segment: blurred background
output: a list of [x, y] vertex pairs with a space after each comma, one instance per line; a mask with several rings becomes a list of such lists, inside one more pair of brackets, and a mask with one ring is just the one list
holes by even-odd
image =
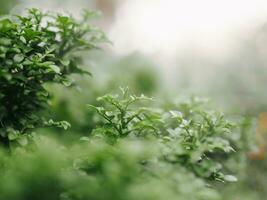
[[[83, 9], [99, 10], [103, 15], [93, 23], [102, 28], [113, 44], [103, 46], [103, 50], [84, 55], [86, 59], [85, 66], [93, 74], [93, 78], [83, 77], [75, 77], [78, 83], [79, 88], [63, 88], [59, 86], [49, 86], [54, 95], [51, 101], [51, 113], [55, 119], [66, 120], [72, 123], [71, 132], [83, 134], [89, 132], [94, 126], [98, 119], [84, 106], [88, 103], [97, 104], [96, 97], [111, 91], [117, 91], [118, 86], [128, 86], [134, 91], [163, 99], [167, 97], [178, 97], [184, 95], [196, 95], [210, 98], [217, 109], [221, 110], [232, 116], [239, 115], [255, 120], [255, 127], [250, 134], [256, 136], [257, 127], [267, 125], [267, 118], [262, 117], [267, 110], [267, 92], [266, 88], [267, 76], [267, 0], [261, 0], [201, 0], [197, 1], [189, 0], [51, 0], [0, 0], [0, 15], [11, 13], [15, 14], [25, 12], [25, 8], [35, 7], [44, 10], [66, 12], [79, 17]], [[265, 156], [259, 160], [249, 159], [244, 153], [237, 172], [241, 178], [238, 184], [225, 189], [225, 199], [254, 199], [265, 200], [267, 195], [267, 162]], [[260, 134], [266, 138], [266, 127]], [[266, 151], [265, 145], [261, 153]]]
[[[83, 0], [48, 0], [44, 1], [38, 0], [1, 0], [2, 13], [8, 12], [17, 13], [25, 12], [25, 8], [36, 7], [45, 10], [52, 10], [70, 13], [77, 17], [81, 14], [82, 9], [100, 10], [103, 15], [96, 22], [107, 34], [113, 45], [105, 46], [105, 50], [100, 60], [92, 59], [103, 69], [116, 63], [120, 59], [124, 60], [128, 57], [130, 62], [134, 60], [131, 56], [140, 56], [150, 63], [152, 70], [160, 73], [159, 81], [161, 87], [169, 88], [176, 93], [193, 93], [211, 97], [221, 106], [233, 107], [239, 111], [246, 112], [263, 111], [261, 107], [266, 105], [265, 100], [266, 63], [267, 17], [267, 2], [263, 0], [250, 0], [246, 1], [238, 0], [233, 1], [227, 0], [203, 0], [199, 1], [187, 0]], [[103, 56], [107, 57], [105, 63], [101, 63]], [[133, 65], [143, 65], [138, 62]], [[94, 77], [98, 80], [103, 77]], [[147, 67], [141, 66], [144, 70]]]

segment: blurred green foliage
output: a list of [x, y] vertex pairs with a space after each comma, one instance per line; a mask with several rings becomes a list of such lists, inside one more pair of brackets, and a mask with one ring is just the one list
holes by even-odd
[[[32, 134], [32, 141], [23, 147], [19, 146], [11, 148], [9, 153], [6, 149], [0, 150], [0, 199], [25, 200], [33, 199], [70, 200], [85, 200], [89, 199], [104, 200], [108, 199], [125, 200], [139, 199], [144, 200], [160, 200], [167, 199], [192, 200], [249, 199], [265, 200], [267, 195], [266, 180], [266, 159], [257, 161], [248, 158], [247, 153], [258, 147], [255, 138], [257, 122], [254, 116], [265, 107], [264, 98], [259, 94], [259, 104], [253, 105], [244, 103], [226, 104], [227, 117], [214, 110], [202, 99], [194, 97], [176, 101], [176, 94], [172, 91], [165, 91], [156, 66], [146, 58], [136, 54], [121, 58], [97, 52], [84, 53], [76, 52], [72, 58], [79, 63], [83, 59], [86, 71], [92, 72], [94, 78], [80, 77], [71, 75], [65, 84], [69, 85], [75, 79], [77, 84], [73, 84], [67, 88], [61, 85], [47, 84], [42, 85], [44, 90], [52, 94], [52, 98], [44, 101], [51, 107], [41, 112], [34, 112], [35, 116], [51, 119], [46, 121], [48, 126], [53, 125], [53, 128], [34, 129], [38, 134]], [[122, 95], [111, 95], [121, 87], [129, 86], [135, 95], [131, 95], [124, 89]], [[69, 61], [60, 59], [56, 63], [62, 73]], [[216, 86], [218, 97], [227, 102], [223, 90], [227, 86], [223, 85], [219, 91]], [[71, 45], [76, 38], [70, 37], [71, 33], [66, 30], [65, 41]], [[67, 130], [55, 128], [61, 126], [68, 126], [68, 122], [61, 124], [60, 120], [66, 120], [73, 126]], [[242, 94], [252, 94], [250, 88], [242, 87], [246, 92]], [[65, 16], [61, 16], [65, 22], [73, 24], [72, 17], [69, 22]], [[232, 88], [234, 94], [244, 83]], [[239, 111], [251, 114], [248, 116], [241, 116]], [[10, 54], [18, 62], [21, 57]], [[103, 33], [93, 30], [100, 34], [98, 39], [103, 39]], [[53, 76], [58, 68], [52, 66]], [[237, 77], [233, 76], [232, 81], [240, 82]], [[158, 97], [149, 99], [144, 95]], [[44, 41], [46, 36], [37, 39]], [[228, 121], [229, 116], [234, 123]], [[1, 112], [6, 115], [11, 112]], [[20, 50], [24, 51], [25, 44]], [[214, 84], [210, 87], [214, 91]], [[86, 104], [92, 105], [89, 109]], [[89, 49], [93, 47], [90, 42]], [[3, 58], [2, 62], [8, 61]], [[3, 34], [1, 30], [1, 40]], [[85, 45], [84, 41], [80, 44]]]
[[9, 13], [10, 9], [16, 4], [17, 0], [0, 0], [0, 6], [1, 4], [0, 9], [0, 15], [4, 15]]
[[11, 156], [1, 151], [1, 164], [0, 199], [24, 200], [29, 199], [76, 199], [82, 200], [91, 199], [97, 199], [101, 200], [108, 199], [141, 199], [146, 200], [159, 199], [182, 199], [180, 200], [193, 199], [205, 200], [212, 199], [219, 199], [219, 194], [213, 188], [208, 188], [203, 180], [199, 179], [182, 167], [177, 166], [155, 159], [159, 153], [155, 142], [146, 140], [126, 139], [120, 141], [115, 144], [111, 145], [99, 139], [91, 139], [87, 141], [76, 142], [74, 146], [65, 146], [46, 137], [37, 139], [34, 147], [27, 147], [30, 149], [17, 149], [13, 151]]

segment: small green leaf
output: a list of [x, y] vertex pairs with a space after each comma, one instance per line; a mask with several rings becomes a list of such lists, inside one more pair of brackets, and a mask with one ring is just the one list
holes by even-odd
[[231, 175], [225, 175], [224, 178], [225, 181], [232, 182], [237, 182], [238, 180], [235, 176]]
[[68, 66], [70, 64], [70, 60], [68, 59], [63, 59], [59, 61], [65, 66]]
[[20, 40], [25, 44], [27, 43], [26, 39], [22, 36], [20, 36]]
[[23, 61], [24, 59], [24, 58], [23, 54], [16, 54], [13, 59], [15, 63], [19, 63]]
[[8, 135], [8, 139], [11, 140], [15, 140], [19, 137], [20, 133], [18, 130], [14, 130], [13, 128], [9, 128], [7, 129]]
[[4, 45], [7, 46], [12, 44], [12, 43], [11, 39], [5, 38], [0, 38], [0, 45]]
[[49, 68], [54, 72], [58, 74], [60, 74], [60, 68], [58, 66], [54, 65], [48, 65], [48, 69]]

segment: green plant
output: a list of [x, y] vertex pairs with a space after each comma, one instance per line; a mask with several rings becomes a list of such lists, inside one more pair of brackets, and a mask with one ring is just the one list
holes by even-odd
[[109, 134], [109, 136], [117, 138], [129, 136], [127, 135], [132, 134], [138, 135], [150, 133], [157, 134], [158, 130], [154, 124], [161, 123], [160, 118], [157, 114], [152, 112], [152, 110], [145, 107], [141, 107], [135, 106], [137, 103], [145, 101], [152, 101], [152, 98], [149, 98], [143, 95], [139, 96], [134, 95], [130, 95], [128, 88], [121, 88], [121, 96], [117, 95], [106, 95], [98, 98], [97, 101], [102, 101], [106, 104], [107, 108], [101, 107], [97, 107], [90, 105], [88, 106], [95, 109], [100, 116], [104, 119], [105, 123], [100, 127], [94, 130], [94, 134], [95, 133]]
[[31, 133], [31, 130], [35, 128], [50, 125], [62, 126], [65, 128], [70, 125], [66, 122], [55, 122], [51, 120], [48, 121], [42, 117], [37, 116], [37, 112], [48, 105], [49, 93], [45, 87], [46, 83], [59, 83], [68, 86], [73, 84], [72, 80], [68, 76], [73, 73], [86, 74], [91, 74], [78, 66], [82, 64], [81, 57], [76, 53], [82, 51], [96, 49], [99, 42], [106, 41], [105, 34], [93, 26], [89, 25], [88, 21], [94, 16], [94, 12], [84, 12], [83, 19], [77, 22], [73, 17], [61, 14], [44, 13], [36, 9], [30, 9], [27, 16], [8, 17], [0, 20], [0, 86], [0, 142], [8, 147], [11, 140], [16, 140], [22, 137], [27, 133]]
[[155, 141], [150, 141], [134, 140], [126, 138], [111, 145], [102, 140], [91, 138], [89, 142], [80, 141], [71, 146], [67, 146], [63, 144], [47, 138], [41, 137], [36, 139], [36, 145], [30, 149], [26, 148], [21, 149], [17, 149], [11, 154], [6, 154], [0, 150], [1, 159], [0, 162], [0, 199], [24, 200], [33, 199], [45, 200], [49, 199], [56, 200], [86, 200], [90, 199], [97, 200], [132, 200], [136, 199], [145, 200], [162, 200], [166, 199], [173, 200], [186, 200], [190, 199], [199, 200], [219, 200], [219, 195], [217, 191], [211, 188], [206, 187], [206, 183], [181, 167], [162, 162], [155, 159], [161, 150], [157, 148]]
[[[108, 199], [121, 200], [161, 200], [165, 199], [172, 200], [216, 200], [225, 199], [221, 195], [222, 183], [237, 181], [237, 177], [230, 175], [237, 170], [233, 166], [236, 162], [231, 154], [236, 150], [247, 148], [248, 138], [243, 135], [242, 141], [238, 141], [235, 127], [221, 113], [208, 109], [199, 98], [192, 98], [187, 101], [167, 104], [161, 104], [154, 99], [142, 95], [138, 96], [130, 94], [129, 90], [121, 88], [121, 95], [105, 95], [98, 98], [94, 105], [89, 105], [90, 115], [82, 121], [88, 121], [90, 129], [85, 131], [82, 127], [83, 134], [92, 133], [87, 137], [83, 137], [80, 141], [72, 140], [72, 144], [64, 143], [66, 136], [62, 136], [59, 143], [50, 139], [46, 136], [34, 137], [34, 141], [26, 146], [16, 148], [10, 153], [0, 150], [0, 199], [25, 200], [31, 199], [74, 200], [104, 200]], [[26, 17], [11, 17], [0, 19], [0, 143], [9, 146], [12, 140], [23, 144], [28, 143], [27, 139], [38, 128], [43, 127], [62, 127], [66, 129], [71, 125], [65, 121], [55, 121], [38, 112], [49, 106], [50, 91], [46, 86], [50, 83], [68, 86], [75, 83], [69, 78], [72, 73], [85, 74], [90, 74], [79, 67], [82, 63], [81, 51], [96, 49], [99, 42], [107, 40], [102, 32], [86, 23], [95, 14], [87, 11], [82, 20], [78, 21], [69, 16], [59, 14], [43, 13], [35, 9], [31, 9]], [[156, 88], [154, 78], [149, 79], [150, 73], [144, 74], [143, 70], [129, 82], [136, 86], [135, 90], [150, 93]], [[119, 82], [116, 78], [111, 78], [104, 90], [112, 90]], [[82, 101], [77, 101], [76, 95], [63, 96], [67, 106], [70, 101], [67, 96], [80, 106]], [[102, 92], [98, 89], [92, 92], [90, 88], [89, 94], [80, 93], [85, 100], [89, 96], [93, 97]], [[91, 132], [93, 118], [99, 116], [97, 126]], [[249, 125], [245, 121], [242, 132], [248, 131]], [[238, 156], [242, 154], [241, 160], [246, 155], [242, 151]], [[71, 112], [73, 118], [80, 118]], [[60, 107], [64, 106], [59, 102]], [[62, 116], [67, 114], [63, 112]]]
[[[181, 166], [192, 172], [197, 176], [207, 180], [228, 181], [236, 181], [236, 177], [223, 174], [223, 164], [217, 158], [226, 159], [228, 154], [234, 151], [226, 137], [232, 130], [233, 125], [224, 119], [223, 115], [217, 112], [203, 110], [200, 105], [195, 102], [183, 103], [177, 106], [181, 110], [173, 110], [166, 112], [162, 109], [152, 112], [152, 107], [144, 109], [138, 105], [138, 101], [143, 100], [152, 100], [144, 96], [138, 97], [134, 95], [129, 95], [128, 90], [122, 90], [122, 99], [118, 96], [108, 95], [99, 98], [99, 100], [104, 100], [110, 107], [99, 107], [89, 106], [96, 109], [99, 115], [102, 116], [105, 123], [93, 130], [92, 135], [98, 134], [103, 134], [111, 138], [123, 138], [132, 135], [142, 137], [149, 135], [155, 138], [159, 141], [161, 153], [157, 158], [163, 161], [175, 165]], [[128, 107], [134, 103], [137, 105], [133, 108]]]
[[[129, 86], [129, 87], [133, 93], [156, 96], [159, 89], [159, 78], [157, 72], [155, 70], [156, 66], [148, 59], [140, 55], [135, 54], [124, 57], [117, 57], [105, 51], [95, 51], [88, 54], [86, 54], [86, 61], [90, 61], [87, 66], [89, 70], [91, 61], [92, 59], [93, 61], [94, 68], [90, 69], [94, 76], [94, 78], [86, 78], [77, 79], [77, 84], [80, 89], [65, 87], [61, 85], [49, 85], [49, 90], [52, 96], [51, 101], [51, 105], [50, 109], [54, 112], [50, 112], [46, 115], [51, 116], [53, 119], [58, 120], [64, 119], [70, 123], [72, 126], [69, 130], [50, 129], [50, 132], [56, 131], [56, 133], [63, 132], [66, 134], [76, 136], [84, 136], [91, 132], [91, 131], [100, 120], [101, 122], [101, 116], [95, 115], [96, 111], [95, 109], [86, 109], [84, 105], [89, 104], [99, 107], [103, 106], [104, 101], [97, 101], [96, 97], [115, 91], [121, 86]], [[151, 101], [144, 100], [145, 105]]]

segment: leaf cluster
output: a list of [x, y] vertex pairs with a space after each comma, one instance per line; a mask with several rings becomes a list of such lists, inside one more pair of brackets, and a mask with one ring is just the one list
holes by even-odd
[[145, 200], [161, 200], [165, 199], [174, 200], [178, 199], [181, 200], [193, 199], [198, 200], [219, 200], [219, 196], [216, 191], [206, 186], [204, 181], [198, 178], [193, 174], [177, 166], [155, 160], [159, 152], [153, 141], [130, 140], [126, 138], [112, 145], [98, 139], [93, 139], [88, 142], [78, 142], [73, 146], [63, 146], [62, 144], [46, 138], [36, 139], [36, 145], [33, 149], [34, 151], [27, 149], [16, 149], [11, 157], [0, 151], [1, 158], [0, 163], [0, 199], [22, 200], [35, 199], [44, 200], [48, 199], [63, 200], [85, 200], [89, 199], [100, 200], [132, 200], [136, 199]]
[[[207, 180], [228, 181], [236, 181], [235, 177], [223, 174], [223, 164], [218, 161], [217, 157], [223, 158], [227, 158], [229, 153], [234, 152], [234, 150], [225, 136], [233, 131], [233, 125], [226, 120], [223, 115], [217, 112], [204, 110], [200, 108], [202, 106], [195, 104], [187, 104], [186, 107], [191, 109], [190, 111], [181, 109], [185, 104], [178, 105], [176, 110], [165, 111], [164, 109], [156, 109], [151, 106], [145, 109], [139, 104], [141, 100], [151, 100], [149, 97], [130, 95], [128, 91], [123, 89], [121, 96], [117, 95], [106, 95], [97, 99], [105, 102], [103, 107], [93, 107], [103, 119], [103, 123], [91, 133], [93, 136], [98, 135], [103, 135], [109, 138], [113, 141], [127, 137], [132, 136], [144, 138], [155, 138], [158, 143], [155, 143], [161, 151], [157, 158], [162, 161], [185, 168], [197, 176]], [[134, 103], [136, 107], [128, 107]]]
[[160, 131], [154, 125], [162, 122], [156, 112], [153, 112], [153, 110], [147, 107], [142, 106], [142, 107], [135, 105], [142, 102], [152, 102], [153, 98], [149, 98], [143, 95], [138, 96], [129, 94], [129, 88], [121, 88], [121, 95], [110, 95], [110, 94], [97, 98], [98, 101], [103, 102], [107, 107], [97, 107], [90, 105], [88, 106], [95, 109], [98, 114], [104, 119], [104, 123], [101, 126], [94, 130], [94, 134], [98, 133], [103, 134], [109, 134], [110, 137], [118, 138], [125, 137], [132, 134], [137, 135], [147, 134], [150, 133], [156, 134]]
[[27, 16], [11, 16], [0, 19], [0, 142], [4, 144], [8, 145], [10, 136], [8, 130], [13, 129], [16, 134], [20, 135], [31, 132], [28, 131], [36, 127], [41, 127], [46, 124], [44, 119], [39, 117], [36, 113], [46, 106], [49, 98], [49, 93], [45, 87], [46, 83], [58, 83], [68, 86], [73, 83], [68, 76], [74, 73], [85, 74], [91, 74], [78, 66], [83, 63], [81, 57], [77, 52], [88, 50], [96, 49], [99, 42], [106, 40], [104, 34], [99, 30], [93, 26], [89, 25], [88, 21], [93, 14], [92, 12], [85, 12], [81, 20], [76, 20], [72, 17], [64, 14], [44, 13], [36, 9], [30, 9]]

